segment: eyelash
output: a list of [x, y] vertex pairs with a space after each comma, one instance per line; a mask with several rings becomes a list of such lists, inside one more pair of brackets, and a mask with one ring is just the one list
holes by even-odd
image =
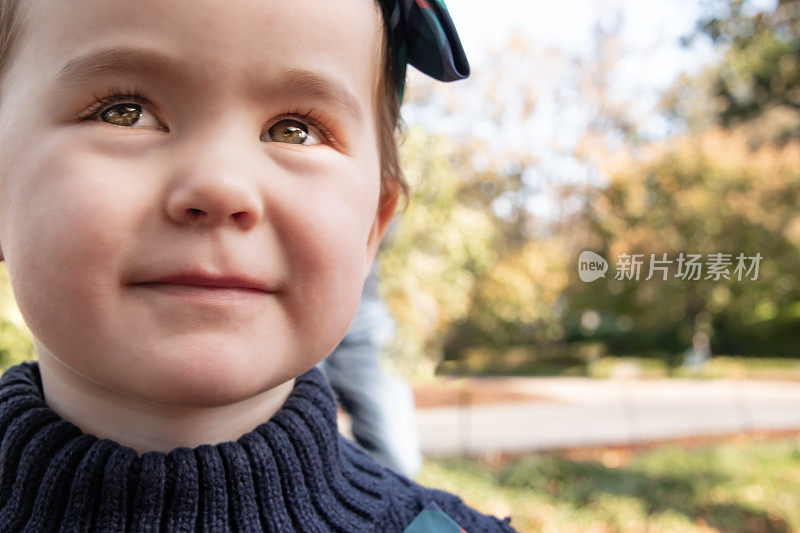
[[[134, 103], [148, 107], [152, 105], [137, 88], [124, 90], [114, 90], [102, 95], [94, 94], [95, 102], [85, 111], [78, 116], [81, 121], [88, 121], [97, 120], [103, 112], [114, 105], [122, 103]], [[282, 120], [296, 120], [313, 128], [319, 133], [322, 143], [338, 147], [339, 143], [331, 132], [332, 128], [328, 126], [327, 120], [314, 107], [304, 108], [295, 107], [289, 111], [281, 114], [273, 121], [267, 130]]]
[[338, 147], [339, 145], [335, 137], [331, 132], [332, 128], [328, 126], [326, 119], [319, 113], [317, 109], [312, 107], [308, 108], [299, 108], [295, 107], [289, 111], [278, 116], [271, 124], [267, 130], [280, 121], [289, 119], [296, 120], [314, 128], [320, 134], [321, 142]]
[[144, 97], [138, 89], [131, 89], [129, 90], [117, 90], [111, 91], [105, 95], [101, 96], [95, 93], [94, 96], [95, 102], [85, 111], [79, 114], [79, 118], [83, 121], [97, 120], [103, 111], [116, 104], [125, 103], [134, 103], [146, 106], [150, 106], [150, 102]]

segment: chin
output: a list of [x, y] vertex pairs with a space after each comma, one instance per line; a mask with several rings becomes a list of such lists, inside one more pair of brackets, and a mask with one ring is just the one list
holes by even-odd
[[254, 353], [231, 349], [230, 344], [228, 349], [191, 346], [184, 347], [180, 352], [181, 356], [153, 354], [146, 359], [150, 361], [124, 377], [129, 385], [135, 379], [141, 386], [134, 387], [133, 395], [155, 402], [180, 407], [210, 407], [226, 405], [252, 398], [295, 377], [294, 370], [286, 364], [285, 357], [279, 357], [274, 353]]

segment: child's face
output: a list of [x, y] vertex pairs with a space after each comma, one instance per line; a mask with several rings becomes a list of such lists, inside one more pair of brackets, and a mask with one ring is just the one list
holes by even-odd
[[[291, 0], [77, 0], [68, 2], [22, 1], [22, 33], [3, 81], [0, 105], [0, 243], [18, 303], [37, 340], [40, 357], [54, 357], [91, 380], [128, 395], [170, 404], [219, 405], [272, 387], [307, 370], [329, 353], [343, 336], [358, 304], [362, 283], [397, 197], [379, 206], [379, 161], [372, 101], [379, 60], [380, 13], [373, 0], [310, 2]], [[180, 274], [248, 277], [265, 291], [153, 283]], [[125, 95], [95, 106], [97, 98]]]

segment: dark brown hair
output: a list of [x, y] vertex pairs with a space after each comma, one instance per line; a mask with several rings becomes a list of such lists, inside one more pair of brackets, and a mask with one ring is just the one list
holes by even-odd
[[389, 44], [389, 29], [384, 17], [378, 0], [375, 0], [382, 23], [381, 41], [380, 45], [381, 63], [379, 67], [376, 96], [374, 107], [377, 121], [376, 128], [380, 159], [381, 185], [381, 196], [393, 192], [399, 193], [405, 201], [404, 208], [408, 205], [409, 195], [409, 187], [401, 169], [398, 145], [398, 139], [403, 128], [403, 124], [400, 115], [400, 103], [397, 91], [396, 74], [393, 67], [394, 63]]

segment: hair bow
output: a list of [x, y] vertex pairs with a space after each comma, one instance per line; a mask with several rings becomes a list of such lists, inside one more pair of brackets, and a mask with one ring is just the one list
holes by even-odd
[[453, 81], [463, 79], [469, 76], [470, 68], [459, 37], [443, 0], [379, 0], [389, 29], [391, 50], [393, 54], [399, 99], [402, 103], [405, 84], [407, 64], [410, 64], [422, 72], [440, 81]]

